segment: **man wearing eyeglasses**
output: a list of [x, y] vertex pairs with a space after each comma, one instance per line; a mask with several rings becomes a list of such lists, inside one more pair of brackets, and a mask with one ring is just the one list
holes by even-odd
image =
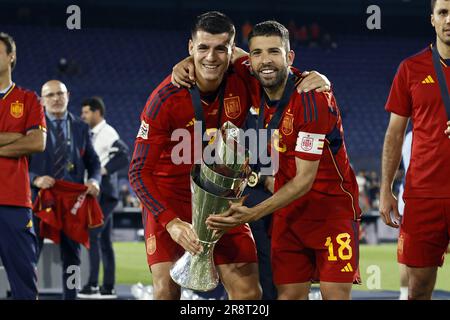
[[[99, 194], [99, 187], [101, 176], [100, 162], [91, 142], [88, 125], [68, 111], [69, 93], [64, 83], [57, 80], [51, 80], [43, 84], [41, 94], [42, 98], [41, 102], [45, 109], [45, 113], [49, 131], [49, 142], [44, 152], [32, 157], [30, 163], [30, 180], [36, 195], [38, 191], [53, 188], [58, 181], [63, 181], [87, 185], [86, 194], [95, 197]], [[72, 239], [63, 231], [60, 235], [60, 245], [63, 268], [63, 299], [76, 299], [76, 289], [69, 285], [68, 280], [71, 274], [67, 272], [70, 266], [80, 266], [80, 245]], [[42, 248], [43, 241], [41, 237], [39, 247]], [[85, 183], [85, 174], [87, 170], [87, 180]]]

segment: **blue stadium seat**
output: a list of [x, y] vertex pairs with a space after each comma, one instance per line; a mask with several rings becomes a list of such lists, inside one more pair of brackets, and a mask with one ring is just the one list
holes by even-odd
[[[72, 31], [63, 28], [41, 27], [11, 26], [2, 29], [14, 35], [18, 48], [18, 64], [14, 74], [15, 81], [20, 85], [39, 91], [42, 84], [49, 79], [58, 78], [65, 82], [71, 92], [70, 110], [79, 115], [81, 100], [88, 96], [97, 95], [104, 97], [107, 108], [107, 119], [116, 128], [127, 143], [132, 147], [139, 124], [139, 114], [150, 93], [169, 73], [175, 63], [187, 55], [187, 32], [158, 30], [112, 29], [91, 29]], [[319, 47], [313, 48], [297, 47], [295, 65], [301, 69], [317, 70], [326, 75], [332, 81], [335, 94], [343, 116], [347, 146], [354, 168], [365, 166], [357, 160], [373, 157], [375, 168], [367, 168], [378, 170], [384, 135], [389, 116], [384, 109], [392, 79], [401, 60], [427, 46], [427, 39], [398, 38], [382, 36], [366, 38], [358, 35], [336, 36], [337, 49], [325, 50]], [[58, 61], [62, 56], [79, 68], [74, 74], [61, 74], [57, 69]]]

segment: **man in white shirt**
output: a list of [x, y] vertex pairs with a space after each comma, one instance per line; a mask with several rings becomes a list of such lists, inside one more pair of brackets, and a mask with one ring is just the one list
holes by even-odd
[[[404, 170], [404, 175], [405, 177], [409, 166], [411, 156], [412, 136], [412, 131], [409, 131], [405, 136], [402, 148], [402, 162]], [[409, 282], [406, 266], [403, 264], [399, 263], [400, 275], [400, 293], [399, 300], [408, 300], [408, 280]], [[404, 182], [399, 186], [398, 201], [398, 209], [401, 216], [403, 216], [404, 209], [405, 205], [403, 198], [404, 186]]]
[[[112, 231], [112, 214], [118, 202], [119, 197], [118, 193], [117, 172], [122, 169], [128, 167], [128, 148], [120, 138], [116, 130], [105, 121], [105, 106], [103, 100], [98, 97], [93, 97], [83, 101], [81, 117], [90, 127], [91, 137], [94, 148], [100, 159], [102, 179], [99, 201], [104, 215], [104, 225], [98, 228], [92, 229], [90, 233], [90, 248], [89, 253], [90, 259], [90, 270], [89, 281], [78, 294], [78, 298], [98, 298], [105, 299], [117, 297], [114, 289], [115, 279], [115, 260], [111, 237]], [[100, 256], [103, 264], [103, 286], [98, 287], [98, 279], [100, 260]]]

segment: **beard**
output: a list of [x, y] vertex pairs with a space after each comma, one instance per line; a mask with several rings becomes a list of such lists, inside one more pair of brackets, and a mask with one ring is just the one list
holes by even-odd
[[266, 79], [259, 74], [261, 73], [256, 71], [255, 76], [264, 88], [271, 90], [274, 90], [278, 88], [283, 85], [287, 77], [287, 69], [285, 68], [278, 69], [277, 67], [276, 71], [276, 75], [275, 78], [271, 79]]
[[450, 46], [450, 37], [446, 37], [444, 34], [444, 30], [442, 33], [442, 35], [438, 33], [437, 34], [437, 35], [441, 42], [448, 46]]

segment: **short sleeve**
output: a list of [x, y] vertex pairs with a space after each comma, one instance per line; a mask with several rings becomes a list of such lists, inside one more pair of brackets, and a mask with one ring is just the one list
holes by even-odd
[[293, 154], [303, 160], [314, 161], [320, 160], [326, 143], [326, 136], [329, 131], [329, 106], [335, 102], [330, 93], [317, 93], [313, 91], [309, 93], [302, 93], [297, 101], [302, 101], [303, 109], [304, 112], [297, 113], [297, 118], [296, 120], [302, 123], [297, 132], [297, 138]]
[[25, 127], [25, 132], [34, 129], [41, 129], [46, 131], [46, 122], [45, 117], [44, 110], [40, 103], [36, 94], [34, 93], [29, 93], [27, 96], [26, 102], [29, 106], [29, 111]]
[[400, 65], [394, 78], [389, 95], [388, 99], [385, 106], [386, 111], [390, 112], [406, 117], [410, 117], [412, 112], [412, 104], [410, 92], [408, 84], [408, 74], [407, 65], [405, 61], [400, 64]]

